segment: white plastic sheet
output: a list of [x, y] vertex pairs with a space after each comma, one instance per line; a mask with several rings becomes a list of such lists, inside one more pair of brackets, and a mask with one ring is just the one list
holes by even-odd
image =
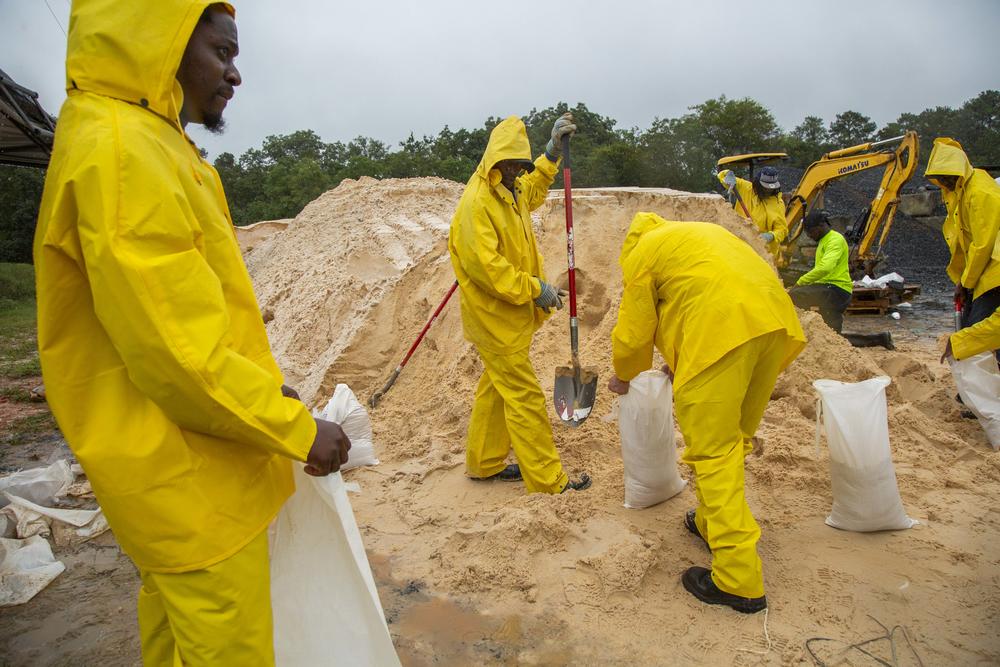
[[951, 360], [951, 367], [956, 386], [965, 406], [974, 413], [985, 431], [989, 442], [995, 450], [1000, 450], [1000, 368], [993, 352], [986, 352], [964, 360]]
[[660, 503], [678, 494], [686, 484], [678, 472], [672, 410], [672, 384], [662, 371], [645, 371], [632, 380], [627, 394], [620, 397], [619, 422], [625, 478], [625, 507], [639, 509]]
[[369, 415], [365, 407], [359, 402], [351, 389], [346, 384], [338, 384], [332, 397], [325, 407], [317, 416], [340, 425], [352, 442], [347, 463], [340, 467], [342, 472], [360, 466], [375, 465], [379, 463], [374, 451], [373, 434]]
[[862, 532], [910, 528], [917, 523], [906, 515], [900, 498], [890, 451], [885, 388], [892, 382], [887, 376], [882, 376], [857, 383], [847, 383], [830, 380], [818, 380], [813, 383], [821, 398], [817, 419], [823, 422], [829, 447], [833, 498], [833, 507], [825, 522], [834, 528]]
[[45, 507], [5, 492], [3, 495], [9, 504], [0, 511], [4, 515], [16, 524], [16, 537], [23, 538], [39, 535], [45, 536], [51, 535], [57, 546], [68, 546], [86, 541], [108, 530], [109, 526], [100, 508], [94, 510], [64, 509]]
[[889, 282], [894, 282], [905, 283], [904, 277], [897, 273], [892, 273], [883, 275], [876, 279], [872, 279], [870, 276], [866, 275], [860, 280], [854, 281], [854, 285], [858, 287], [871, 288], [883, 288], [887, 286]]
[[307, 475], [300, 464], [295, 464], [296, 491], [277, 516], [271, 544], [271, 579], [276, 661], [277, 667], [317, 667], [325, 665], [367, 665], [390, 666], [399, 664], [387, 627], [363, 544], [340, 473], [318, 478]]
[[63, 496], [74, 482], [75, 474], [67, 460], [58, 460], [48, 466], [21, 471], [0, 477], [0, 507], [5, 506], [9, 501], [2, 494], [6, 493], [42, 505], [49, 505], [57, 498]]
[[54, 558], [51, 548], [46, 540], [39, 535], [22, 540], [6, 539], [0, 538], [0, 607], [26, 603], [64, 571], [65, 566]]

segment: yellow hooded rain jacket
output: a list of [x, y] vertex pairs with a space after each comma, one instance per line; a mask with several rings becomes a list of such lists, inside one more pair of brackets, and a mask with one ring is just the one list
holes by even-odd
[[951, 138], [936, 138], [929, 158], [925, 176], [936, 183], [934, 176], [957, 176], [957, 186], [953, 189], [942, 187], [942, 196], [949, 212], [942, 229], [952, 257], [946, 271], [953, 282], [973, 291], [973, 299], [1000, 285], [1000, 258], [995, 250], [1000, 226], [1000, 185], [983, 170], [973, 168], [960, 144]]
[[[752, 221], [756, 226], [759, 233], [769, 232], [774, 235], [774, 240], [766, 244], [768, 250], [773, 256], [777, 257], [782, 242], [787, 238], [788, 232], [784, 200], [780, 193], [774, 196], [762, 198], [758, 196], [753, 187], [752, 182], [741, 178], [737, 178], [735, 188], [750, 213]], [[744, 213], [738, 201], [733, 201], [733, 208], [742, 217]], [[723, 170], [717, 175], [722, 184], [730, 170]]]
[[303, 404], [281, 396], [282, 376], [272, 356], [253, 290], [238, 248], [221, 182], [178, 123], [183, 91], [174, 77], [191, 33], [210, 0], [162, 0], [157, 2], [73, 1], [67, 52], [67, 99], [61, 109], [34, 245], [38, 301], [39, 347], [48, 400], [67, 441], [84, 468], [121, 546], [142, 571], [177, 572], [206, 568], [239, 551], [266, 527], [294, 488], [289, 459], [305, 460], [315, 435], [315, 423]]
[[539, 280], [544, 280], [543, 262], [532, 227], [530, 213], [544, 202], [558, 167], [543, 154], [534, 161], [534, 171], [522, 175], [515, 181], [516, 199], [502, 183], [499, 171], [493, 168], [501, 159], [531, 160], [531, 151], [524, 124], [516, 115], [503, 120], [492, 132], [483, 159], [468, 182], [451, 223], [449, 249], [454, 270], [460, 286], [462, 315], [465, 338], [480, 348], [495, 354], [508, 354], [529, 348], [533, 334], [548, 316], [532, 302], [541, 292]]
[[654, 213], [638, 213], [631, 223], [619, 260], [623, 271], [624, 289], [616, 326], [612, 333], [613, 364], [617, 377], [627, 381], [651, 367], [654, 343], [674, 373], [675, 391], [732, 350], [763, 334], [784, 330], [787, 336], [787, 353], [782, 368], [788, 367], [807, 342], [791, 301], [771, 267], [753, 249], [717, 224], [698, 222], [669, 222]]

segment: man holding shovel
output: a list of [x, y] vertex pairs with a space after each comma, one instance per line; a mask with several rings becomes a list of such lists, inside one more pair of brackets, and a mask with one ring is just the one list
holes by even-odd
[[756, 227], [768, 250], [777, 261], [780, 250], [780, 244], [786, 239], [788, 232], [785, 211], [785, 204], [781, 194], [778, 172], [775, 168], [768, 166], [761, 169], [754, 177], [753, 182], [738, 178], [731, 170], [724, 170], [718, 173], [718, 179], [727, 189], [734, 191], [736, 200], [733, 204], [734, 209], [739, 213], [747, 215]]
[[638, 213], [633, 220], [620, 255], [624, 287], [617, 323], [612, 333], [614, 375], [608, 389], [621, 395], [629, 392], [629, 380], [651, 367], [654, 346], [659, 350], [673, 374], [675, 416], [687, 446], [681, 459], [693, 469], [699, 506], [685, 517], [685, 527], [706, 542], [712, 552], [712, 568], [691, 567], [681, 576], [684, 587], [702, 602], [726, 605], [746, 614], [766, 609], [761, 562], [755, 547], [761, 532], [744, 498], [744, 457], [751, 451], [753, 438], [781, 370], [788, 366], [805, 345], [805, 338], [791, 302], [771, 267], [747, 245], [719, 225], [700, 222], [670, 222], [652, 213]]
[[[545, 152], [533, 162], [524, 122], [512, 115], [492, 130], [483, 159], [470, 179], [451, 223], [448, 247], [460, 290], [463, 328], [466, 339], [474, 344], [485, 367], [477, 388], [467, 436], [467, 473], [475, 479], [523, 480], [528, 492], [560, 493], [568, 489], [583, 490], [591, 483], [585, 474], [578, 481], [568, 480], [555, 447], [544, 395], [528, 356], [532, 337], [553, 308], [560, 309], [566, 292], [546, 282], [530, 214], [544, 202], [557, 171], [563, 137], [577, 130], [569, 113], [556, 120]], [[513, 448], [519, 464], [506, 465], [505, 458]]]

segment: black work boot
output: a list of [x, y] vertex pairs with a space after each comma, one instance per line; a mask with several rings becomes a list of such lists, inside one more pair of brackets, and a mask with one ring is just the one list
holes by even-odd
[[579, 480], [571, 480], [567, 482], [566, 486], [564, 486], [560, 493], [564, 493], [569, 490], [580, 491], [587, 489], [591, 486], [591, 479], [589, 475], [585, 473], [582, 473]]
[[477, 481], [497, 480], [510, 482], [521, 481], [522, 477], [518, 464], [510, 464], [499, 472], [489, 476], [480, 478], [471, 478]]
[[712, 579], [710, 569], [694, 566], [685, 571], [682, 577], [682, 584], [687, 591], [703, 602], [710, 604], [726, 605], [741, 613], [757, 613], [767, 608], [766, 595], [758, 598], [747, 598], [727, 593], [719, 589]]

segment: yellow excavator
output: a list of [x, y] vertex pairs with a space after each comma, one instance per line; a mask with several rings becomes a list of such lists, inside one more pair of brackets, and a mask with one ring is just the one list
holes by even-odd
[[[814, 205], [830, 182], [867, 170], [882, 168], [885, 172], [875, 196], [846, 235], [851, 250], [850, 263], [852, 274], [858, 279], [862, 273], [872, 274], [884, 257], [882, 249], [891, 228], [899, 202], [902, 187], [911, 177], [917, 168], [919, 147], [917, 133], [909, 130], [903, 135], [889, 139], [861, 144], [827, 153], [807, 168], [795, 189], [787, 199], [785, 212], [789, 233], [778, 260], [779, 268], [786, 268], [802, 230], [802, 220], [807, 210]], [[754, 153], [721, 158], [716, 165], [719, 170], [748, 165], [752, 179], [755, 166], [788, 159], [787, 153]]]

